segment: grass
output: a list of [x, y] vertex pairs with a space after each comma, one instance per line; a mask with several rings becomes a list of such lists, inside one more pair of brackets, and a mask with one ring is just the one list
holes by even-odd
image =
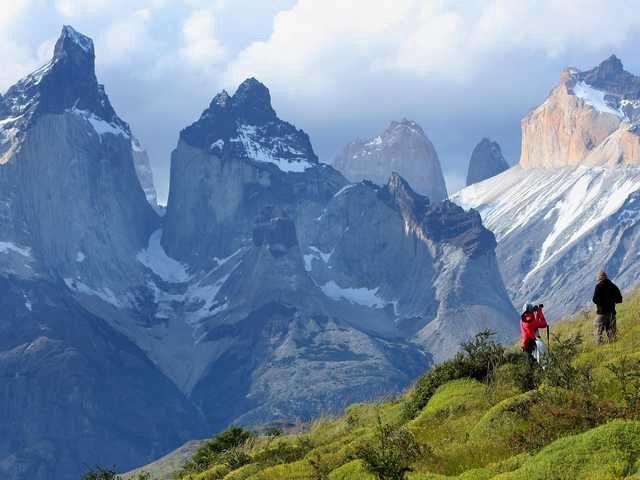
[[[352, 405], [339, 417], [319, 419], [308, 426], [304, 432], [272, 438], [257, 436], [243, 446], [247, 464], [231, 468], [222, 461], [191, 477], [195, 480], [376, 480], [358, 454], [364, 445], [375, 445], [378, 416], [385, 425], [409, 432], [419, 445], [421, 454], [412, 460], [405, 478], [412, 480], [629, 479], [640, 479], [640, 411], [632, 393], [619, 379], [634, 379], [634, 367], [640, 376], [640, 292], [626, 298], [618, 313], [619, 339], [614, 344], [596, 345], [592, 335], [593, 313], [581, 313], [552, 326], [553, 341], [550, 350], [556, 353], [553, 368], [530, 372], [515, 348], [478, 358], [477, 348], [469, 357], [441, 367], [418, 382], [418, 387], [400, 398], [383, 402]], [[575, 352], [564, 354], [563, 339], [583, 336], [583, 342], [572, 344]], [[477, 358], [498, 359], [491, 368], [482, 370], [472, 364]], [[531, 373], [530, 385], [521, 379]]]

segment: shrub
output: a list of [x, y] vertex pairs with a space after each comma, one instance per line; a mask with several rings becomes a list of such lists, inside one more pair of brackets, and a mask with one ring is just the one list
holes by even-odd
[[[92, 468], [83, 475], [82, 480], [120, 480], [123, 478], [117, 475], [115, 466], [111, 468], [106, 469], [100, 466], [95, 466], [97, 467]], [[131, 480], [152, 480], [151, 476], [148, 472], [141, 471], [136, 476], [131, 478]]]
[[97, 467], [92, 468], [83, 475], [82, 480], [120, 480], [121, 478], [116, 474], [115, 466], [111, 468], [104, 468], [100, 466], [95, 466]]
[[625, 405], [626, 415], [630, 417], [634, 417], [640, 415], [640, 359], [623, 356], [618, 363], [607, 365], [607, 369], [612, 372], [620, 388]]
[[363, 444], [357, 449], [355, 457], [363, 461], [365, 469], [376, 476], [380, 480], [402, 480], [406, 478], [406, 473], [411, 471], [410, 464], [423, 453], [423, 449], [417, 442], [412, 432], [405, 428], [383, 423], [382, 418], [378, 414], [375, 444]]
[[332, 471], [332, 466], [318, 453], [316, 452], [307, 457], [307, 460], [312, 470], [312, 474], [311, 476], [312, 480], [327, 480], [330, 472]]
[[[236, 450], [247, 442], [252, 437], [251, 433], [239, 427], [231, 427], [208, 441], [201, 447], [196, 452], [193, 456], [185, 465], [179, 474], [180, 476], [184, 476], [188, 474], [202, 472], [210, 468], [217, 463], [224, 463], [228, 461], [234, 462], [240, 458], [239, 454]], [[246, 460], [246, 457], [242, 457], [242, 461]], [[249, 463], [250, 460], [244, 463]]]
[[482, 381], [491, 381], [497, 368], [505, 362], [505, 354], [504, 347], [493, 340], [494, 333], [486, 330], [479, 333], [471, 340], [461, 345], [461, 351], [451, 360], [440, 363], [419, 379], [414, 390], [404, 405], [403, 416], [406, 421], [415, 418], [421, 409], [425, 407], [437, 388], [450, 381], [467, 377]]
[[312, 443], [307, 436], [300, 436], [293, 442], [283, 438], [276, 441], [255, 455], [253, 459], [256, 462], [267, 466], [271, 465], [292, 463], [303, 459], [306, 455], [313, 447]]
[[548, 353], [548, 362], [546, 367], [541, 373], [542, 383], [555, 387], [560, 387], [569, 390], [583, 392], [590, 395], [592, 392], [593, 379], [591, 374], [592, 366], [588, 363], [580, 365], [576, 365], [574, 361], [578, 353], [578, 350], [582, 343], [582, 336], [579, 334], [565, 338], [560, 336], [554, 336], [554, 341]]

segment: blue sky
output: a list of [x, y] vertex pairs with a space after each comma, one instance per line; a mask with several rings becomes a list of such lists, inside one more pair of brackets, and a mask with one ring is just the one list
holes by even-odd
[[308, 131], [320, 159], [328, 162], [351, 138], [374, 136], [392, 120], [405, 117], [419, 121], [437, 148], [451, 192], [462, 186], [471, 149], [483, 135], [499, 140], [510, 164], [518, 162], [521, 118], [542, 100], [558, 80], [562, 67], [570, 65], [586, 70], [615, 52], [629, 71], [640, 74], [640, 11], [633, 2], [592, 0], [573, 1], [531, 0], [349, 0], [15, 0], [3, 4], [0, 20], [1, 91], [49, 58], [62, 24], [69, 24], [95, 39], [98, 75], [120, 116], [127, 121], [149, 151], [160, 196], [166, 198], [171, 150], [175, 147], [179, 130], [195, 120], [220, 88], [232, 91], [247, 76], [255, 76], [270, 87], [275, 108], [281, 117]]

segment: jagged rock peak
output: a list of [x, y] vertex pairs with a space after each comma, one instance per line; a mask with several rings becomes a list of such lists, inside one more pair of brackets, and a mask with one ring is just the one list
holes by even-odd
[[234, 107], [239, 110], [243, 110], [246, 119], [254, 122], [267, 121], [276, 118], [276, 114], [272, 107], [270, 92], [266, 86], [254, 78], [250, 78], [241, 83], [233, 97]]
[[126, 135], [130, 135], [129, 126], [117, 116], [106, 94], [102, 85], [98, 83], [95, 72], [95, 57], [93, 43], [91, 39], [79, 33], [70, 26], [64, 26], [56, 43], [52, 60], [43, 66], [19, 81], [7, 91], [4, 102], [7, 108], [7, 116], [21, 117], [17, 124], [11, 126], [21, 129], [40, 115], [49, 113], [58, 114], [68, 111], [73, 111], [87, 117], [94, 116], [109, 123], [120, 130]]
[[423, 196], [415, 192], [404, 178], [396, 172], [393, 171], [386, 185], [379, 193], [383, 199], [387, 197], [390, 202], [398, 206], [405, 216], [416, 222], [420, 221], [424, 214], [430, 203], [428, 197]]
[[636, 98], [640, 89], [640, 77], [637, 76], [625, 70], [622, 62], [616, 55], [612, 55], [590, 70], [583, 71], [573, 68], [567, 69], [569, 75], [566, 77], [568, 86], [572, 91], [577, 83], [583, 82], [590, 86], [608, 93], [625, 96], [631, 98]]
[[503, 155], [499, 144], [487, 138], [483, 138], [475, 147], [470, 158], [469, 167], [466, 182], [467, 186], [484, 180], [492, 177], [508, 169], [509, 166]]
[[617, 56], [611, 55], [594, 68], [584, 71], [574, 68], [567, 68], [562, 72], [560, 84], [553, 89], [546, 101], [529, 113], [522, 121], [523, 132], [520, 164], [525, 168], [532, 167], [556, 168], [571, 165], [607, 165], [611, 167], [640, 163], [640, 140], [637, 135], [637, 126], [640, 122], [640, 77], [624, 70], [623, 64]]
[[82, 58], [87, 57], [93, 60], [95, 56], [93, 41], [88, 37], [78, 32], [72, 27], [68, 25], [65, 25], [55, 45], [54, 52], [54, 59], [59, 59], [66, 56], [78, 57]]
[[224, 90], [217, 94], [197, 121], [183, 130], [180, 135], [181, 140], [193, 147], [199, 148], [224, 159], [241, 159], [252, 160], [259, 163], [268, 163], [276, 165], [280, 170], [287, 172], [301, 172], [319, 162], [313, 150], [308, 135], [291, 124], [279, 119], [271, 104], [271, 97], [267, 87], [254, 78], [250, 78], [241, 83], [232, 97]]
[[222, 90], [221, 92], [216, 95], [213, 99], [211, 103], [210, 108], [214, 108], [216, 107], [223, 108], [227, 107], [228, 104], [231, 99], [231, 97], [226, 90]]

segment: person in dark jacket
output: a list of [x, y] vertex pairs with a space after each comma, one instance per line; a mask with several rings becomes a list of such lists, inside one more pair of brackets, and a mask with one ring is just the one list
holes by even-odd
[[597, 277], [598, 281], [594, 291], [593, 300], [597, 307], [597, 314], [595, 324], [595, 331], [596, 341], [598, 344], [602, 343], [602, 336], [605, 332], [610, 343], [615, 341], [617, 332], [616, 317], [616, 304], [622, 303], [622, 296], [618, 287], [610, 280], [605, 272], [599, 272]]

